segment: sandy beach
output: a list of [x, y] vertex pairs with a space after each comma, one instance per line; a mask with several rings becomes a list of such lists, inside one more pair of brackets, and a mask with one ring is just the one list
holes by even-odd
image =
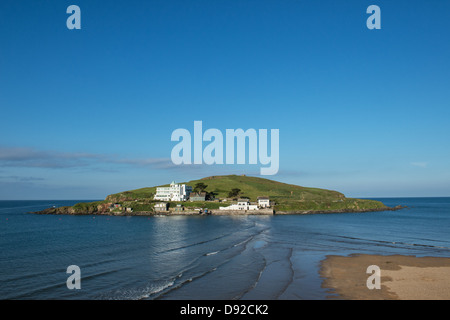
[[[364, 300], [450, 300], [450, 258], [432, 257], [421, 257], [397, 255], [352, 255], [348, 256], [328, 256], [321, 264], [321, 275], [324, 280], [322, 286], [330, 291], [329, 299]], [[377, 265], [381, 271], [381, 288], [370, 290], [367, 286], [367, 280], [373, 273], [365, 273], [370, 265]]]

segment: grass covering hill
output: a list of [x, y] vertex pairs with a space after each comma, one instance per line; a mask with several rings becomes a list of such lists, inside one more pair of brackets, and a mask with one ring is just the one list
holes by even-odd
[[[209, 192], [213, 192], [216, 198], [227, 198], [230, 191], [235, 188], [240, 189], [239, 197], [247, 197], [252, 201], [256, 201], [258, 196], [269, 196], [271, 200], [275, 202], [275, 210], [282, 211], [336, 211], [355, 210], [353, 211], [387, 208], [384, 204], [378, 201], [346, 198], [342, 193], [335, 191], [323, 189], [305, 187], [283, 183], [263, 178], [246, 176], [229, 175], [225, 176], [215, 176], [184, 182], [180, 182], [194, 187], [198, 182], [207, 185], [205, 191]], [[109, 195], [105, 200], [111, 202], [121, 202], [130, 203], [130, 206], [137, 202], [142, 206], [146, 202], [151, 202], [156, 192], [157, 186], [121, 192], [116, 194]], [[219, 205], [209, 202], [204, 206], [214, 209]], [[185, 206], [191, 206], [191, 203], [185, 202]]]
[[[207, 185], [206, 192], [214, 192], [216, 198], [227, 198], [229, 193], [233, 188], [237, 188], [241, 190], [239, 196], [248, 198], [252, 201], [256, 201], [258, 196], [270, 196], [271, 200], [307, 200], [330, 201], [337, 200], [346, 198], [343, 194], [338, 192], [324, 189], [301, 187], [296, 185], [287, 184], [263, 178], [245, 176], [230, 175], [226, 176], [214, 176], [186, 182], [179, 182], [182, 184], [186, 184], [194, 187], [198, 183], [203, 183]], [[109, 195], [106, 200], [117, 201], [131, 201], [146, 198], [153, 198], [157, 187], [151, 187], [121, 192], [116, 194]], [[160, 187], [170, 186], [167, 184]]]

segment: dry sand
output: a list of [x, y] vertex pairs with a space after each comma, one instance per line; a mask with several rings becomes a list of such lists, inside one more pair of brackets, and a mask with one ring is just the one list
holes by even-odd
[[[321, 263], [321, 275], [324, 280], [322, 286], [330, 290], [330, 298], [335, 299], [366, 300], [394, 299], [407, 300], [450, 300], [450, 258], [430, 257], [422, 257], [395, 255], [386, 256], [380, 255], [353, 255], [349, 256], [329, 256]], [[367, 289], [367, 280], [372, 274], [366, 272], [370, 265], [377, 265], [381, 271], [381, 289]]]

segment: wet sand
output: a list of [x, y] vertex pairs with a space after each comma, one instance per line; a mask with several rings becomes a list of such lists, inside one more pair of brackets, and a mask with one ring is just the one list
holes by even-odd
[[[322, 261], [320, 273], [323, 279], [322, 287], [329, 289], [331, 299], [366, 300], [450, 300], [450, 258], [432, 257], [421, 257], [397, 255], [352, 255], [348, 256], [329, 256]], [[381, 271], [381, 289], [374, 289], [370, 290], [367, 286], [367, 280], [373, 273], [365, 273], [370, 265], [377, 265]]]

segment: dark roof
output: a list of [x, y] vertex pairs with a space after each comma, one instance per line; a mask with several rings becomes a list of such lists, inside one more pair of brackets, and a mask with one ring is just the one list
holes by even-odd
[[256, 198], [259, 200], [269, 200], [269, 197], [265, 196], [261, 196]]

